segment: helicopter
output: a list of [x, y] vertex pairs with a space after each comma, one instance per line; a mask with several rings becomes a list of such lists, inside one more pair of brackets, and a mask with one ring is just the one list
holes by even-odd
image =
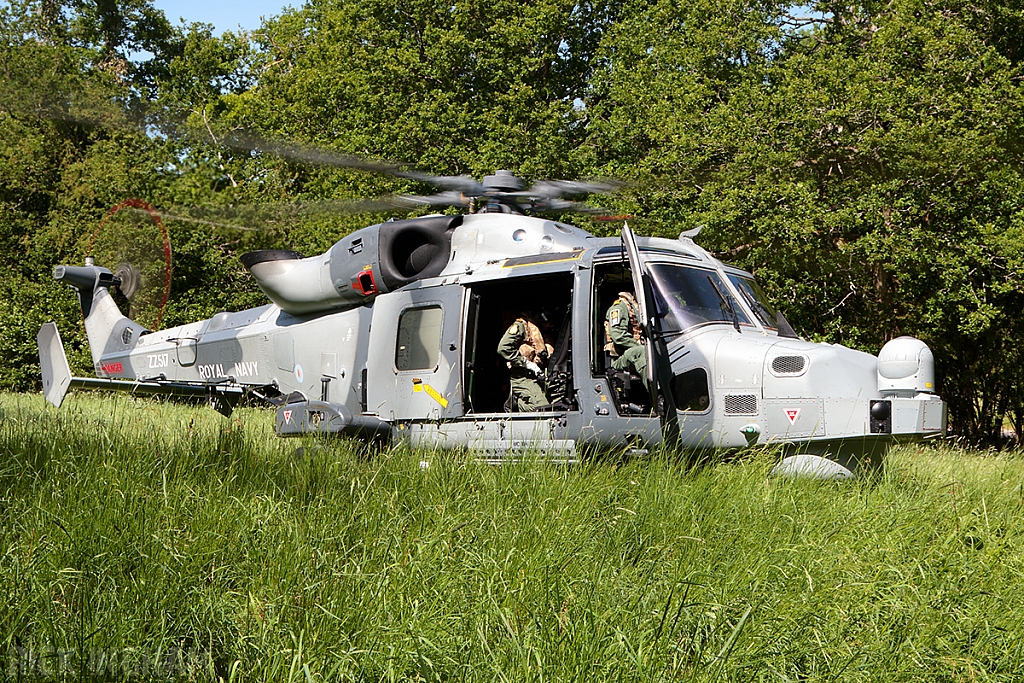
[[[552, 181], [527, 184], [507, 170], [483, 178], [403, 175], [441, 188], [440, 195], [402, 198], [406, 205], [457, 205], [470, 211], [383, 222], [353, 232], [313, 258], [282, 248], [245, 253], [240, 259], [271, 303], [163, 330], [150, 330], [122, 313], [112, 295], [127, 277], [87, 258], [84, 265], [55, 267], [53, 277], [77, 290], [97, 377], [72, 377], [56, 324], [45, 323], [37, 334], [45, 399], [58, 408], [70, 388], [205, 398], [226, 416], [245, 395], [274, 403], [277, 435], [333, 434], [403, 442], [416, 446], [468, 449], [493, 462], [535, 451], [556, 460], [573, 461], [589, 450], [649, 451], [660, 446], [682, 448], [698, 457], [766, 445], [778, 445], [783, 453], [774, 473], [843, 479], [879, 467], [892, 444], [943, 436], [946, 426], [946, 404], [935, 394], [933, 356], [926, 344], [910, 336], [890, 340], [876, 356], [839, 345], [802, 340], [767, 298], [751, 273], [720, 261], [695, 242], [699, 228], [672, 239], [637, 236], [626, 222], [619, 237], [599, 237], [543, 213], [579, 209], [573, 197], [612, 190], [611, 184]], [[531, 412], [518, 412], [510, 398], [509, 368], [495, 351], [504, 332], [524, 311], [541, 312], [550, 321], [551, 351], [544, 373], [552, 402]], [[647, 376], [614, 368], [605, 344], [605, 313], [624, 292], [635, 295]]]

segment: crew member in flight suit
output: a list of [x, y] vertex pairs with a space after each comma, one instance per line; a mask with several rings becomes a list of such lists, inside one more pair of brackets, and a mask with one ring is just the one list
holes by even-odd
[[620, 292], [618, 297], [609, 308], [606, 314], [606, 343], [605, 348], [613, 358], [612, 367], [616, 370], [627, 370], [639, 376], [647, 385], [647, 363], [646, 350], [638, 321], [640, 312], [639, 307], [633, 295], [627, 292]]
[[529, 316], [525, 314], [515, 320], [502, 337], [497, 350], [498, 354], [505, 360], [510, 370], [510, 380], [512, 393], [518, 412], [528, 412], [550, 403], [540, 380], [542, 370], [554, 348], [546, 343], [539, 327], [531, 321]]

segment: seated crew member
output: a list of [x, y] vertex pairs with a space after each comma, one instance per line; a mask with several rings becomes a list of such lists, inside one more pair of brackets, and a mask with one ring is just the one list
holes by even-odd
[[647, 363], [646, 350], [638, 320], [640, 312], [638, 304], [632, 294], [627, 292], [620, 292], [618, 297], [608, 309], [605, 322], [606, 336], [605, 348], [613, 358], [612, 366], [615, 370], [628, 371], [638, 376], [647, 384]]
[[531, 319], [531, 315], [524, 312], [508, 329], [501, 339], [497, 351], [509, 367], [511, 388], [517, 410], [524, 412], [533, 411], [550, 403], [540, 380], [543, 371], [542, 367], [546, 365], [549, 357], [553, 351], [553, 347], [545, 342], [541, 329]]

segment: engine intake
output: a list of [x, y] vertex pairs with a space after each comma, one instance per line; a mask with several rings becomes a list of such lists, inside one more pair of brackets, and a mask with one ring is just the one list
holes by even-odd
[[264, 293], [284, 311], [297, 315], [354, 307], [368, 302], [378, 294], [395, 290], [417, 280], [439, 275], [450, 259], [452, 231], [462, 223], [462, 216], [432, 216], [404, 221], [393, 221], [364, 228], [341, 239], [325, 253], [315, 257], [305, 258], [297, 252], [285, 250], [267, 250], [248, 253], [240, 258]]

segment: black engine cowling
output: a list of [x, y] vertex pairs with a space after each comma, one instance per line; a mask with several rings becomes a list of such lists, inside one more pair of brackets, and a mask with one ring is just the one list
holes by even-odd
[[450, 259], [452, 231], [462, 223], [462, 216], [433, 216], [401, 221], [393, 221], [364, 228], [341, 239], [328, 251], [316, 257], [304, 258], [299, 253], [283, 250], [268, 250], [246, 253], [241, 259], [266, 295], [284, 311], [294, 314], [306, 314], [361, 305], [371, 300], [378, 294], [395, 290], [415, 281], [440, 274]]

